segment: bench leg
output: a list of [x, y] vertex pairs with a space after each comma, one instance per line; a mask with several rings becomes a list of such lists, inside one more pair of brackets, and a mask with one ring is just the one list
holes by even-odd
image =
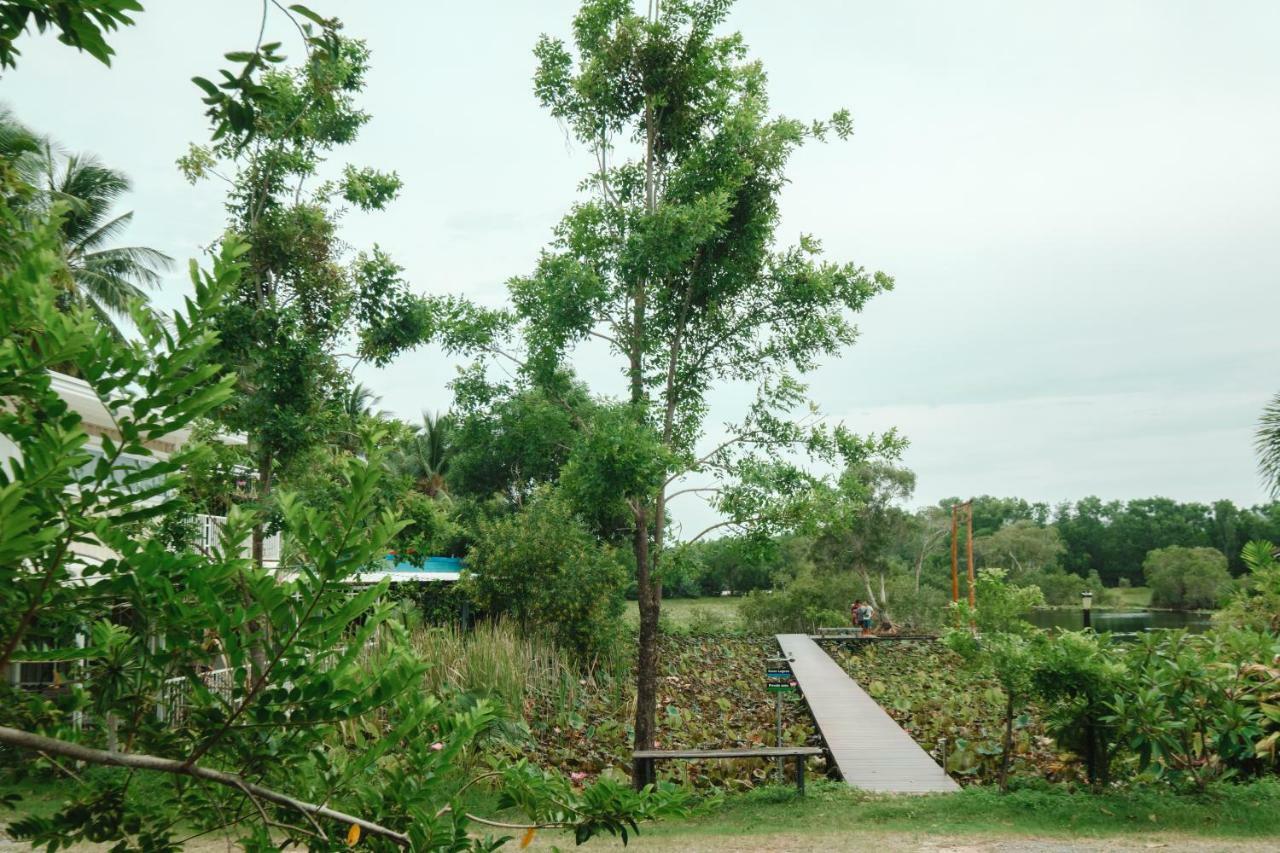
[[635, 786], [638, 790], [643, 789], [644, 786], [651, 783], [653, 774], [653, 760], [644, 758], [637, 758], [633, 759], [636, 763]]
[[796, 772], [795, 772], [798, 795], [803, 796], [805, 792], [805, 756], [796, 756], [795, 760], [796, 766]]

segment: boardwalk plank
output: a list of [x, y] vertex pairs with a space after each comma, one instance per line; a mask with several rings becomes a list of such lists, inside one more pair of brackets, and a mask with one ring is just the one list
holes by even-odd
[[776, 638], [785, 656], [791, 660], [791, 669], [819, 730], [844, 780], [851, 786], [869, 791], [893, 793], [953, 792], [960, 788], [917, 743], [822, 649], [806, 634], [779, 634]]

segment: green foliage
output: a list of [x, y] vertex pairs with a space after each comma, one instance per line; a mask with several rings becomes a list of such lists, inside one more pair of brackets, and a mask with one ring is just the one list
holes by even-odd
[[130, 13], [142, 11], [142, 5], [135, 0], [4, 0], [0, 5], [0, 68], [14, 68], [20, 53], [13, 42], [33, 28], [39, 33], [57, 29], [59, 41], [87, 53], [109, 66], [115, 50], [106, 42], [106, 35], [120, 27], [134, 24]]
[[684, 595], [699, 596], [718, 595], [725, 590], [741, 593], [771, 587], [775, 573], [796, 568], [789, 564], [791, 540], [746, 536], [726, 536], [718, 539], [705, 540], [683, 548], [683, 558], [689, 566], [690, 582], [687, 589], [675, 590], [668, 580], [664, 579], [664, 597]]
[[539, 626], [584, 660], [609, 652], [616, 642], [622, 609], [626, 570], [612, 549], [597, 542], [557, 491], [542, 489], [519, 512], [481, 521], [467, 564], [467, 583], [477, 603], [490, 614], [508, 614], [526, 626]]
[[1250, 573], [1244, 580], [1242, 586], [1215, 617], [1216, 621], [1223, 625], [1280, 633], [1280, 562], [1277, 558], [1277, 548], [1272, 542], [1255, 541], [1246, 544], [1242, 552], [1242, 557]]
[[975, 625], [980, 632], [1027, 634], [1033, 629], [1024, 617], [1034, 607], [1044, 605], [1044, 596], [1039, 587], [1014, 585], [1005, 580], [1007, 574], [1003, 569], [985, 568], [978, 571], [975, 586], [977, 607], [972, 609], [965, 600], [953, 604], [953, 619], [957, 625]]
[[[162, 320], [135, 302], [131, 315], [139, 337], [123, 344], [82, 308], [58, 302], [59, 222], [52, 218], [6, 235], [0, 277], [0, 434], [20, 451], [0, 473], [0, 669], [17, 660], [53, 663], [66, 675], [40, 694], [0, 684], [0, 742], [70, 776], [57, 811], [20, 819], [7, 828], [9, 835], [52, 849], [79, 841], [111, 841], [147, 849], [175, 849], [181, 833], [234, 830], [247, 849], [265, 849], [283, 841], [329, 847], [358, 822], [372, 848], [469, 849], [501, 842], [472, 841], [460, 797], [471, 781], [463, 759], [495, 721], [490, 705], [428, 695], [419, 690], [425, 666], [406, 648], [377, 587], [354, 591], [343, 581], [381, 556], [403, 523], [378, 507], [382, 464], [372, 445], [336, 467], [338, 500], [316, 507], [282, 491], [276, 506], [294, 549], [281, 573], [264, 571], [238, 555], [255, 517], [234, 505], [214, 552], [172, 551], [146, 532], [150, 523], [187, 511], [183, 467], [196, 464], [207, 449], [199, 442], [165, 456], [157, 451], [226, 401], [234, 384], [210, 359], [218, 344], [213, 319], [236, 290], [248, 248], [232, 236], [224, 240], [210, 273], [192, 267], [193, 293], [182, 311]], [[633, 831], [635, 820], [682, 808], [675, 793], [621, 793], [617, 785], [579, 788], [515, 762], [499, 762], [493, 778], [534, 820], [573, 828], [580, 834]], [[54, 388], [52, 365], [70, 365], [112, 416], [112, 428], [94, 435]], [[135, 775], [169, 774], [138, 797]], [[106, 765], [92, 774], [74, 772], [67, 761]]]
[[869, 461], [850, 466], [841, 476], [831, 500], [823, 504], [819, 531], [814, 538], [814, 564], [838, 571], [854, 570], [866, 575], [872, 572], [882, 573], [886, 570], [890, 547], [902, 535], [910, 516], [896, 504], [912, 496], [915, 485], [915, 475], [907, 469], [878, 461]]
[[[686, 474], [715, 482], [702, 493], [729, 522], [775, 533], [801, 523], [824, 484], [792, 461], [787, 450], [847, 465], [901, 445], [895, 436], [869, 441], [794, 415], [804, 404], [804, 387], [794, 379], [855, 340], [850, 315], [893, 284], [889, 276], [822, 259], [819, 241], [804, 235], [795, 247], [777, 248], [775, 237], [787, 161], [804, 141], [852, 132], [847, 112], [811, 124], [770, 116], [764, 76], [737, 34], [718, 35], [730, 5], [719, 0], [654, 4], [645, 16], [614, 0], [586, 0], [574, 21], [573, 46], [546, 36], [537, 43], [534, 89], [540, 101], [596, 157], [581, 200], [563, 219], [533, 272], [509, 283], [523, 353], [521, 373], [537, 386], [556, 379], [571, 350], [593, 337], [605, 342], [627, 386], [626, 400], [606, 414], [607, 430], [586, 435], [572, 469], [571, 490], [609, 510], [626, 509], [631, 530], [641, 617], [636, 743], [648, 744], [654, 726], [658, 629], [668, 501], [681, 490], [672, 485]], [[757, 387], [756, 403], [726, 430], [728, 441], [701, 449], [710, 391], [724, 381], [745, 381]]]
[[806, 567], [784, 587], [777, 590], [756, 590], [743, 597], [739, 606], [740, 617], [748, 632], [764, 634], [802, 632], [812, 632], [818, 628], [849, 624], [848, 605], [857, 598], [864, 597], [860, 591], [861, 578], [850, 572], [837, 575], [819, 574]]
[[[660, 667], [661, 685], [655, 736], [660, 749], [766, 746], [775, 744], [775, 696], [766, 691], [763, 669], [765, 658], [777, 652], [773, 639], [718, 634], [711, 636], [683, 632], [663, 635]], [[541, 658], [531, 662], [530, 686], [524, 695], [527, 722], [532, 742], [515, 748], [539, 763], [584, 776], [624, 779], [630, 761], [633, 733], [628, 719], [635, 703], [634, 673], [628, 668], [583, 672], [561, 652], [545, 660], [559, 662], [555, 673], [546, 672], [548, 664]], [[765, 783], [774, 775], [773, 763], [756, 758], [730, 761], [661, 763], [658, 770], [665, 778], [700, 789], [715, 788], [741, 790]], [[784, 743], [795, 745], [817, 743], [815, 731], [802, 700], [793, 694], [783, 699]], [[818, 770], [824, 761], [814, 758], [809, 769]]]
[[538, 485], [556, 483], [585, 423], [589, 422], [595, 407], [585, 387], [564, 373], [553, 387], [511, 388], [491, 385], [473, 371], [454, 383], [459, 412], [454, 453], [448, 477], [449, 489], [456, 494], [487, 498], [497, 493], [517, 502], [529, 496]]
[[[949, 634], [945, 643], [926, 641], [902, 641], [849, 648], [831, 648], [832, 655], [923, 748], [941, 759], [945, 751], [947, 772], [962, 780], [984, 783], [998, 782], [1002, 773], [1007, 717], [1007, 695], [992, 668], [993, 658], [987, 654], [986, 636], [981, 647], [968, 631]], [[1072, 779], [1074, 775], [1068, 761], [1058, 755], [1046, 734], [1042, 717], [1025, 692], [1017, 697], [1010, 741], [1008, 775], [1016, 782], [1020, 778]], [[960, 654], [947, 647], [954, 644], [961, 650]]]
[[121, 336], [115, 321], [128, 318], [130, 303], [146, 300], [144, 289], [159, 285], [159, 271], [169, 268], [172, 259], [160, 252], [146, 247], [113, 245], [130, 224], [133, 213], [111, 214], [115, 202], [131, 188], [127, 176], [103, 165], [91, 155], [64, 153], [48, 138], [10, 160], [14, 169], [34, 188], [23, 200], [18, 212], [26, 219], [45, 220], [56, 215], [62, 240], [60, 250], [63, 266], [56, 278], [63, 291], [61, 301], [64, 306], [75, 304], [87, 307], [103, 324]]
[[975, 550], [978, 556], [990, 565], [1006, 566], [1018, 577], [1040, 570], [1051, 570], [1057, 566], [1066, 549], [1056, 528], [1051, 526], [1044, 526], [1028, 519], [1021, 519], [1001, 527], [990, 535], [975, 538]]
[[1108, 784], [1111, 777], [1111, 765], [1116, 736], [1110, 717], [1110, 705], [1127, 676], [1126, 667], [1099, 636], [1089, 631], [1076, 632], [1059, 632], [1042, 649], [1033, 677], [1036, 691], [1046, 704], [1046, 724], [1060, 745], [1083, 757], [1089, 782], [1096, 787]]
[[1225, 555], [1213, 548], [1189, 548], [1171, 546], [1150, 552], [1142, 566], [1147, 585], [1152, 589], [1152, 605], [1184, 609], [1215, 608], [1231, 590], [1232, 584]]
[[1280, 497], [1280, 393], [1269, 401], [1260, 417], [1256, 433], [1255, 444], [1258, 456], [1258, 466], [1264, 480], [1269, 486], [1273, 497]]
[[945, 639], [947, 645], [967, 659], [972, 668], [993, 674], [1004, 694], [1004, 719], [1000, 767], [998, 780], [1001, 790], [1007, 790], [1015, 747], [1014, 734], [1015, 716], [1028, 702], [1032, 693], [1039, 656], [1041, 641], [1040, 636], [1005, 633], [987, 634], [978, 639], [968, 632], [952, 630]]
[[[458, 310], [452, 300], [426, 300], [412, 293], [398, 265], [376, 245], [366, 251], [352, 251], [342, 238], [340, 223], [348, 204], [364, 210], [381, 210], [395, 198], [401, 183], [395, 175], [345, 164], [340, 180], [322, 181], [319, 176], [332, 156], [354, 141], [370, 116], [357, 106], [369, 69], [369, 52], [363, 42], [341, 34], [341, 23], [296, 6], [277, 10], [295, 19], [307, 54], [304, 62], [288, 68], [279, 43], [260, 44], [252, 51], [226, 54], [238, 71], [224, 71], [220, 85], [199, 77], [212, 126], [211, 145], [194, 147], [178, 164], [193, 183], [212, 174], [227, 175], [232, 186], [227, 205], [232, 228], [252, 243], [241, 284], [220, 315], [218, 360], [237, 373], [239, 391], [218, 414], [222, 425], [249, 437], [257, 505], [269, 511], [275, 481], [301, 469], [299, 464], [314, 448], [333, 445], [352, 453], [363, 412], [349, 412], [350, 365], [342, 363], [341, 351], [353, 347], [358, 358], [382, 366], [400, 353], [430, 339]], [[427, 491], [438, 490], [442, 471], [422, 472]]]
[[1258, 769], [1255, 744], [1262, 739], [1264, 716], [1249, 676], [1257, 661], [1274, 655], [1280, 648], [1275, 639], [1264, 635], [1231, 634], [1194, 636], [1177, 631], [1153, 633], [1140, 637], [1127, 653], [1127, 675], [1119, 695], [1111, 702], [1112, 714], [1105, 720], [1116, 727], [1126, 747], [1137, 754], [1141, 770], [1204, 790], [1211, 781]]
[[415, 489], [432, 498], [448, 493], [447, 476], [455, 450], [454, 421], [450, 416], [432, 415], [424, 412], [422, 425], [400, 439], [390, 457], [389, 461], [395, 473], [410, 479]]

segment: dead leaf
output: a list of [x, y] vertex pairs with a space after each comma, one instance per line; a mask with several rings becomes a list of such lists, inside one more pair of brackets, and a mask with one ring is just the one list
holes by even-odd
[[525, 833], [521, 840], [520, 847], [522, 849], [527, 848], [532, 842], [536, 834], [536, 828], [530, 827]]
[[361, 830], [360, 826], [356, 824], [352, 824], [350, 827], [346, 836], [346, 842], [348, 846], [355, 846], [359, 841], [361, 834]]

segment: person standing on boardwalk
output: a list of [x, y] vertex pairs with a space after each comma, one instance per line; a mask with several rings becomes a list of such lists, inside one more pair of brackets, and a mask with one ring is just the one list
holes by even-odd
[[861, 603], [858, 613], [859, 620], [859, 624], [864, 634], [871, 632], [874, 614], [874, 610], [870, 603]]
[[860, 629], [863, 603], [860, 599], [855, 599], [850, 608], [850, 617], [852, 625], [856, 629]]

